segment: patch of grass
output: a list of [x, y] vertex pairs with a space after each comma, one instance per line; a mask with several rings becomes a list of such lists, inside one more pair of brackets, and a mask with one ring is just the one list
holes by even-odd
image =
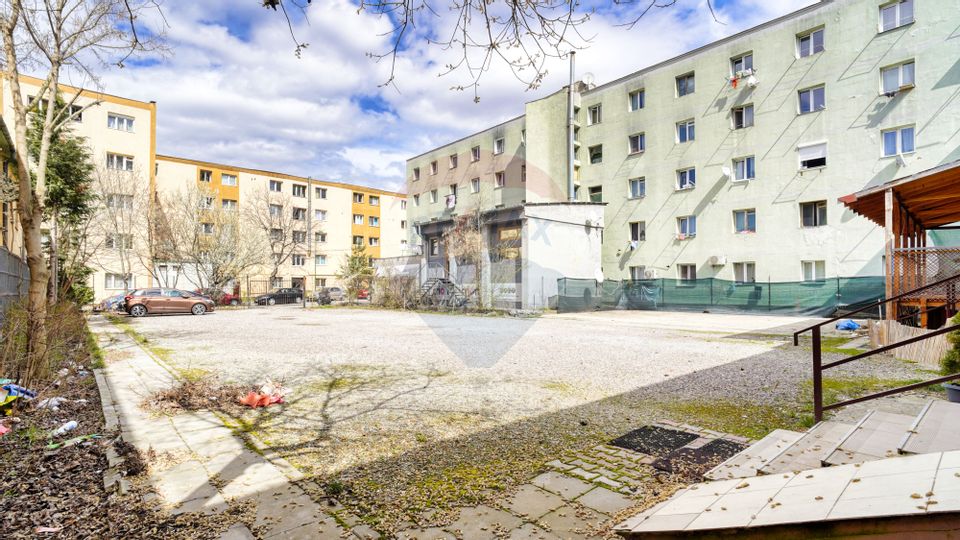
[[[863, 396], [884, 390], [921, 382], [921, 379], [885, 379], [874, 377], [862, 377], [858, 378], [823, 378], [823, 401], [825, 405]], [[813, 384], [811, 380], [805, 380], [802, 392], [802, 399], [805, 404], [812, 404]]]
[[541, 388], [565, 395], [571, 395], [576, 393], [574, 386], [566, 382], [560, 381], [545, 381], [540, 384]]
[[865, 351], [854, 348], [846, 348], [842, 346], [852, 341], [848, 338], [844, 337], [823, 337], [821, 340], [821, 348], [822, 352], [827, 353], [839, 354], [851, 356], [863, 353]]
[[168, 362], [172, 355], [173, 349], [153, 345], [149, 339], [138, 332], [128, 320], [114, 314], [104, 315], [109, 321], [122, 330], [138, 344], [144, 349], [162, 361]]
[[212, 374], [207, 370], [199, 368], [186, 368], [178, 370], [180, 375], [185, 381], [192, 382], [199, 382], [210, 377]]
[[34, 425], [28, 427], [17, 431], [17, 435], [26, 440], [32, 445], [38, 442], [46, 439], [46, 433], [38, 427]]
[[704, 400], [696, 401], [662, 402], [648, 404], [651, 408], [659, 410], [658, 415], [672, 420], [722, 432], [729, 433], [755, 439], [762, 438], [775, 429], [788, 429], [801, 431], [812, 425], [812, 418], [792, 404], [784, 403], [773, 405], [764, 405], [738, 400]]
[[96, 338], [89, 328], [85, 328], [85, 335], [86, 346], [90, 357], [90, 366], [94, 369], [100, 369], [105, 367], [105, 361], [104, 354], [98, 343]]

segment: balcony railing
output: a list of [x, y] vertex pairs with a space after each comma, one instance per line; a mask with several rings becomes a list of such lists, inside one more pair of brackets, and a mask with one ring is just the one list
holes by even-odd
[[948, 277], [960, 274], [960, 246], [955, 247], [924, 247], [895, 249], [893, 255], [893, 264], [890, 272], [893, 295], [903, 295], [903, 300], [914, 300], [922, 298], [951, 304], [957, 301], [958, 283], [954, 281], [947, 281], [934, 287], [925, 288], [927, 285], [943, 280]]

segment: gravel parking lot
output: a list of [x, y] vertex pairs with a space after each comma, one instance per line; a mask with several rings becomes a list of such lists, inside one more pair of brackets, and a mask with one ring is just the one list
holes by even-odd
[[[280, 307], [224, 311], [202, 316], [164, 316], [130, 320], [171, 365], [191, 375], [210, 374], [225, 382], [280, 380], [293, 390], [287, 405], [256, 411], [237, 421], [244, 431], [264, 440], [320, 484], [348, 490], [359, 512], [398, 522], [415, 514], [395, 509], [397, 499], [417, 509], [483, 498], [479, 493], [521, 480], [553, 455], [636, 427], [665, 414], [650, 404], [668, 401], [684, 404], [720, 400], [726, 403], [784, 407], [794, 406], [803, 383], [809, 379], [809, 349], [788, 346], [789, 333], [810, 323], [806, 319], [712, 314], [628, 312], [544, 316], [530, 319], [433, 314], [344, 308], [310, 309]], [[901, 379], [914, 376], [916, 369], [896, 360], [880, 360], [870, 367], [873, 376]]]

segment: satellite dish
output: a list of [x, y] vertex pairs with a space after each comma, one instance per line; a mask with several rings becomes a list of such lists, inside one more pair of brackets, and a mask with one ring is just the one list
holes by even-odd
[[585, 73], [582, 77], [582, 82], [588, 86], [592, 86], [594, 82], [595, 78], [593, 74], [588, 72], [589, 73]]
[[731, 176], [732, 172], [730, 167], [728, 166], [723, 166], [722, 169], [722, 173], [725, 178], [729, 178]]
[[602, 269], [597, 269], [595, 273], [595, 280], [599, 283], [603, 283], [605, 279], [604, 276]]

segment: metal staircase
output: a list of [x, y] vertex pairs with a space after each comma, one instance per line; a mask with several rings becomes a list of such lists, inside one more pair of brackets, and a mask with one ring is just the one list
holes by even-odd
[[421, 286], [419, 304], [422, 307], [435, 308], [462, 308], [466, 306], [468, 301], [468, 297], [460, 287], [450, 279], [446, 278], [433, 277], [426, 280]]

